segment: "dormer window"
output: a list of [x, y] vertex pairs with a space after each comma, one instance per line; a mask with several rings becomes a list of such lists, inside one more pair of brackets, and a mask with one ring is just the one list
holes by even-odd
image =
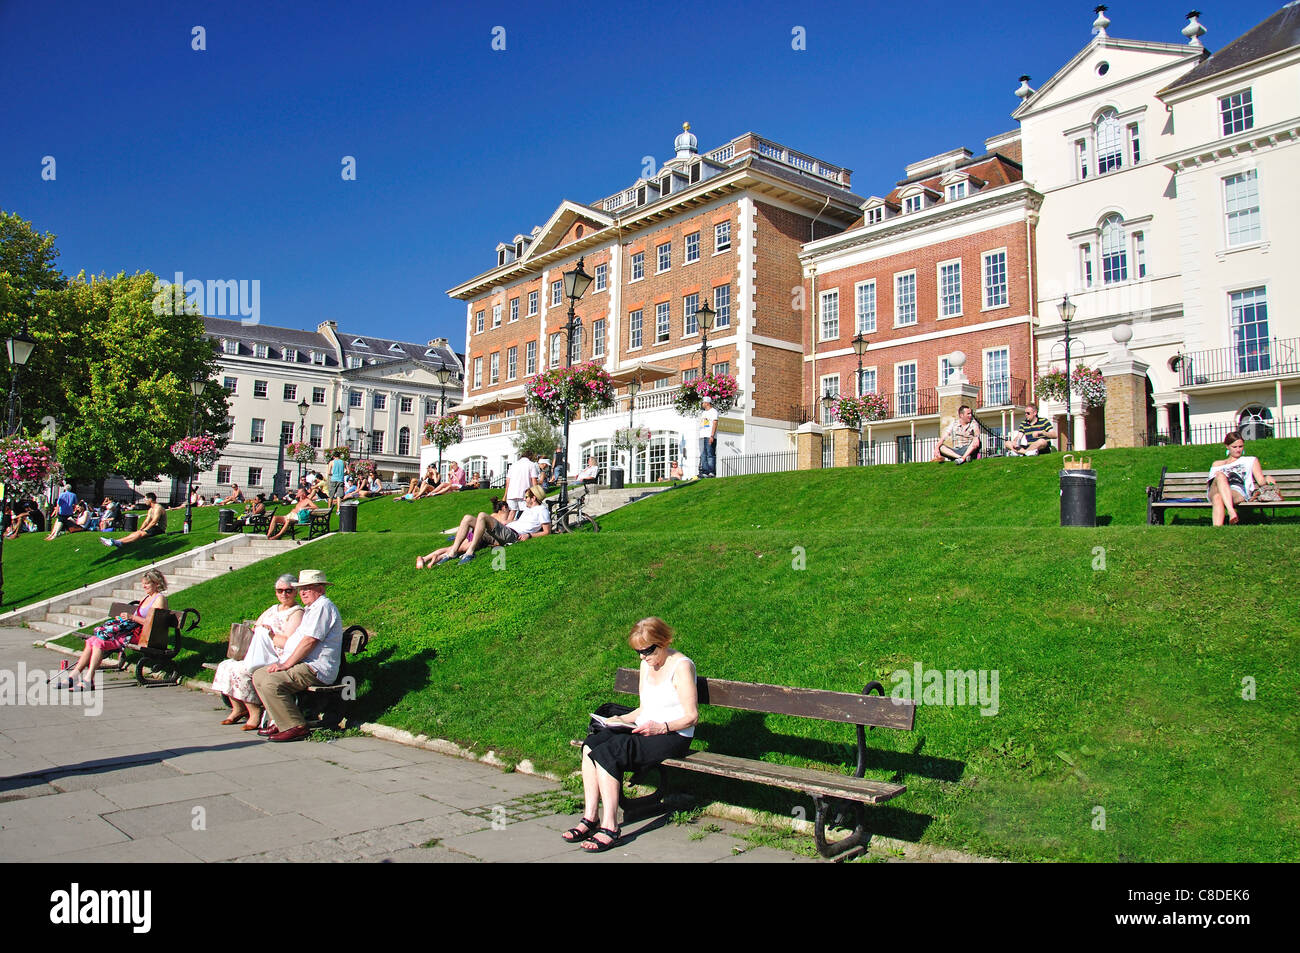
[[264, 344], [256, 344], [254, 348], [256, 358], [264, 359], [268, 357], [268, 347]]
[[319, 366], [325, 366], [326, 362], [326, 356], [324, 352], [318, 351], [311, 351], [310, 356], [311, 364]]
[[660, 192], [661, 196], [667, 196], [672, 190], [672, 175], [667, 175], [661, 180], [660, 187]]
[[871, 208], [866, 211], [866, 224], [873, 225], [883, 222], [884, 218], [884, 205]]
[[505, 264], [505, 259], [506, 253], [504, 249], [498, 250], [498, 266], [501, 266]]
[[221, 342], [223, 353], [230, 355], [237, 355], [239, 352], [239, 345], [237, 341], [224, 339]]
[[282, 352], [282, 359], [286, 362], [293, 363], [297, 361], [297, 350], [292, 348], [285, 348]]
[[524, 244], [523, 244], [522, 240], [515, 244], [515, 252], [516, 258], [521, 258], [523, 255]]
[[909, 214], [920, 211], [923, 206], [923, 195], [919, 194], [906, 197], [904, 200], [903, 210], [905, 214]]
[[388, 350], [391, 352], [395, 352], [399, 354], [404, 354], [403, 348], [399, 344], [393, 343], [395, 344], [391, 344]]
[[352, 346], [362, 348], [368, 348], [368, 345], [365, 340], [360, 338], [357, 338], [352, 341]]
[[696, 162], [691, 165], [689, 171], [689, 182], [693, 184], [699, 182], [701, 177], [701, 162]]
[[953, 201], [963, 199], [968, 195], [968, 186], [966, 181], [960, 181], [951, 184], [946, 187], [945, 196], [947, 201]]
[[349, 355], [347, 359], [347, 367], [350, 369], [356, 369], [362, 367], [362, 361], [361, 357], [354, 355]]

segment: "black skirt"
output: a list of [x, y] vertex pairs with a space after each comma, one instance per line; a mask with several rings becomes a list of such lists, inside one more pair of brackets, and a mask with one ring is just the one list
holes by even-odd
[[691, 738], [674, 731], [661, 735], [641, 735], [626, 731], [603, 729], [585, 738], [584, 745], [591, 750], [591, 758], [613, 777], [621, 779], [625, 772], [642, 770], [668, 759], [683, 756], [690, 748]]

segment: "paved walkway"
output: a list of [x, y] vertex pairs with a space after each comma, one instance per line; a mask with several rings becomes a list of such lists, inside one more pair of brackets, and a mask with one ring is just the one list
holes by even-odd
[[683, 826], [657, 818], [627, 827], [625, 843], [611, 852], [589, 857], [558, 839], [578, 815], [555, 813], [569, 801], [554, 782], [375, 738], [348, 737], [325, 743], [272, 744], [219, 723], [223, 708], [212, 694], [176, 687], [141, 689], [126, 674], [101, 675], [92, 706], [68, 704], [80, 695], [55, 694], [60, 704], [15, 704], [14, 685], [19, 675], [56, 669], [62, 656], [32, 646], [36, 633], [25, 629], [0, 629], [0, 861], [118, 862], [273, 861], [335, 860], [416, 862], [532, 861], [615, 862], [748, 862], [808, 860], [790, 853], [747, 843], [745, 826], [707, 819]]

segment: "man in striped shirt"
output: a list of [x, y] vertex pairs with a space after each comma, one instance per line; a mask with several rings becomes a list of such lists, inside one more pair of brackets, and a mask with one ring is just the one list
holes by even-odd
[[1025, 418], [1019, 428], [1011, 434], [1007, 443], [1007, 455], [1035, 456], [1041, 453], [1051, 452], [1052, 448], [1050, 441], [1059, 437], [1050, 420], [1038, 417], [1036, 405], [1027, 405], [1025, 413]]

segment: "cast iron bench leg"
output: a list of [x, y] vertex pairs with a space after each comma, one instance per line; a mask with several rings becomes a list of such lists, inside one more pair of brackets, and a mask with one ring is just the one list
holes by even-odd
[[863, 804], [856, 802], [836, 802], [848, 805], [854, 813], [856, 823], [852, 832], [840, 840], [832, 842], [826, 838], [825, 828], [829, 817], [829, 806], [825, 798], [813, 795], [815, 814], [814, 837], [817, 848], [823, 857], [834, 858], [854, 848], [864, 846], [870, 835], [866, 832], [866, 810]]

